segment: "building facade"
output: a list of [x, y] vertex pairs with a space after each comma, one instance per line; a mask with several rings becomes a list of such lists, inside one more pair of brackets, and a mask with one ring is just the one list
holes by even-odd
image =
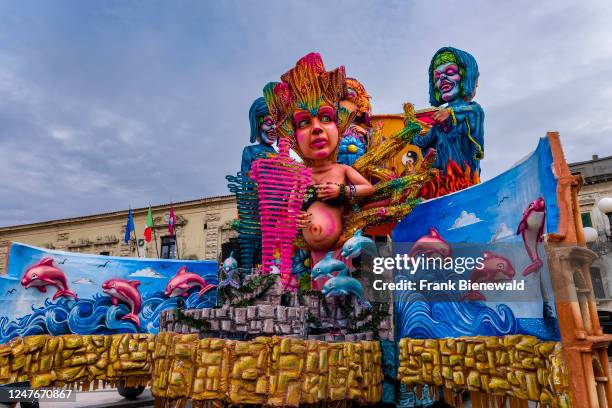
[[[144, 238], [148, 208], [133, 209], [135, 232], [128, 243], [124, 242], [128, 210], [14, 226], [0, 227], [0, 270], [5, 268], [8, 243], [14, 241], [35, 246], [66, 251], [118, 256], [220, 260], [222, 245], [237, 235], [231, 228], [231, 223], [237, 216], [235, 195], [200, 199], [152, 207], [154, 222], [152, 242], [146, 242]], [[168, 230], [168, 218], [171, 205], [174, 209], [176, 238], [171, 237]]]
[[569, 165], [572, 174], [581, 174], [583, 181], [583, 185], [579, 193], [579, 202], [582, 221], [584, 227], [593, 227], [598, 233], [598, 241], [589, 245], [599, 256], [592, 264], [590, 269], [592, 282], [597, 304], [598, 311], [608, 313], [609, 323], [602, 316], [602, 325], [608, 323], [612, 329], [612, 233], [610, 229], [610, 221], [608, 215], [602, 213], [597, 207], [598, 202], [603, 198], [612, 196], [612, 156], [601, 158], [594, 154], [592, 160], [575, 163]]

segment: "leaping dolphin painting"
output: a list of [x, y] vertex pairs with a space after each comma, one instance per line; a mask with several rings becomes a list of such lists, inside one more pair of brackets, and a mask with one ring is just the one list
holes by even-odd
[[409, 257], [414, 257], [420, 254], [427, 256], [439, 255], [443, 258], [451, 257], [451, 247], [440, 235], [436, 228], [431, 227], [429, 232], [430, 233], [419, 238], [413, 245], [409, 253]]
[[125, 279], [114, 278], [106, 281], [102, 284], [103, 291], [107, 294], [111, 296], [111, 301], [113, 305], [117, 306], [119, 301], [122, 301], [130, 306], [130, 313], [129, 313], [122, 317], [122, 320], [128, 319], [133, 321], [137, 327], [140, 327], [140, 323], [138, 315], [142, 303], [141, 296], [137, 288], [140, 284], [140, 281], [134, 280], [129, 281]]
[[[483, 283], [488, 282], [508, 282], [513, 280], [515, 275], [515, 270], [511, 261], [507, 258], [491, 251], [484, 251], [482, 255], [483, 260], [482, 267], [478, 267], [474, 269], [469, 277], [470, 281]], [[463, 296], [462, 300], [481, 301], [487, 301], [486, 297], [479, 291], [473, 290], [468, 292]]]
[[543, 234], [545, 223], [546, 213], [545, 200], [540, 197], [530, 203], [525, 210], [516, 232], [517, 235], [521, 234], [525, 248], [530, 259], [531, 263], [523, 270], [522, 275], [525, 276], [536, 272], [542, 267], [543, 263], [538, 253], [538, 244], [543, 241]]
[[78, 300], [77, 296], [68, 286], [66, 277], [63, 271], [53, 264], [53, 258], [49, 257], [44, 257], [37, 263], [27, 269], [21, 281], [21, 285], [27, 289], [31, 287], [35, 287], [42, 293], [46, 293], [47, 286], [53, 286], [57, 288], [57, 292], [53, 295], [52, 300], [55, 300], [59, 297], [63, 296], [68, 297], [72, 297], [76, 300]]
[[180, 296], [185, 297], [189, 296], [189, 290], [194, 287], [200, 287], [198, 294], [199, 297], [210, 290], [216, 287], [216, 285], [207, 283], [206, 280], [199, 275], [188, 271], [186, 266], [182, 266], [175, 275], [168, 283], [165, 289], [164, 294], [169, 297], [175, 297]]

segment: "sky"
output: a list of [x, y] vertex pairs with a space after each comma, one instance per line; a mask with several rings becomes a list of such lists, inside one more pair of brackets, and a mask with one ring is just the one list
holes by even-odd
[[485, 111], [485, 158], [481, 163], [483, 180], [496, 176], [533, 151], [546, 131], [558, 130], [569, 162], [589, 160], [593, 154], [612, 156], [612, 24], [612, 4], [609, 0], [587, 1], [438, 2], [424, 1], [186, 1], [4, 1], [0, 1], [0, 227], [201, 198], [229, 194], [224, 176], [239, 171], [241, 151], [249, 139], [248, 108], [267, 82], [275, 81], [309, 51], [320, 52], [328, 69], [344, 64], [348, 75], [359, 79], [372, 97], [373, 113], [399, 113], [407, 100], [420, 109], [428, 106], [427, 68], [433, 53], [444, 45], [468, 50], [478, 61], [480, 76], [476, 99]]

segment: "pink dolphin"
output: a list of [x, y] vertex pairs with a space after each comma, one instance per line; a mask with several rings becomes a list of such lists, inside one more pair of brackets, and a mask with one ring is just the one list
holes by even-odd
[[[503, 256], [490, 251], [484, 251], [482, 256], [483, 258], [482, 267], [474, 269], [469, 278], [471, 281], [480, 283], [491, 282], [505, 282], [512, 281], [516, 272], [510, 260]], [[463, 297], [462, 300], [485, 301], [486, 297], [481, 292], [476, 290], [468, 291]]]
[[62, 296], [73, 297], [76, 301], [78, 299], [75, 293], [68, 288], [66, 277], [62, 270], [53, 265], [53, 258], [49, 257], [45, 257], [31, 267], [27, 269], [21, 281], [21, 285], [26, 288], [35, 287], [42, 293], [46, 293], [46, 286], [55, 286], [58, 290], [51, 299], [54, 300]]
[[444, 240], [436, 229], [431, 226], [429, 234], [422, 236], [415, 242], [410, 251], [409, 258], [421, 254], [429, 256], [437, 254], [445, 258], [451, 256], [451, 249], [448, 243]]
[[197, 274], [188, 272], [186, 266], [182, 266], [177, 273], [168, 283], [165, 289], [164, 294], [169, 297], [174, 297], [181, 296], [185, 297], [189, 296], [188, 291], [193, 287], [199, 286], [201, 288], [197, 296], [201, 296], [208, 291], [216, 287], [216, 285], [207, 283], [206, 280]]
[[491, 282], [508, 281], [513, 279], [515, 275], [515, 270], [510, 260], [503, 256], [490, 251], [484, 251], [482, 257], [483, 257], [482, 268], [475, 268], [470, 276], [470, 280], [477, 282]]
[[111, 303], [116, 306], [120, 300], [129, 305], [131, 309], [129, 313], [122, 317], [122, 319], [128, 319], [133, 321], [137, 327], [140, 327], [140, 323], [138, 315], [142, 303], [141, 296], [137, 288], [140, 285], [140, 281], [134, 280], [129, 281], [124, 279], [114, 278], [103, 282], [102, 287], [104, 292], [111, 296]]
[[543, 198], [539, 197], [531, 203], [529, 205], [524, 212], [521, 220], [518, 226], [517, 233], [522, 235], [523, 242], [531, 262], [523, 271], [521, 275], [526, 276], [537, 271], [542, 267], [543, 263], [538, 254], [538, 243], [543, 241], [543, 234], [545, 222], [546, 212], [545, 202]]

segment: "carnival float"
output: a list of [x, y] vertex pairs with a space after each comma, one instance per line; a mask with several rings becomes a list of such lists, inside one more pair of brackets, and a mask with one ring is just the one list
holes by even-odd
[[[471, 53], [445, 46], [435, 53], [428, 68], [430, 106], [422, 110], [404, 102], [400, 114], [373, 114], [365, 85], [347, 75], [343, 66], [327, 71], [320, 54], [307, 54], [275, 82], [267, 83], [249, 111], [250, 144], [244, 148], [239, 172], [227, 176], [229, 191], [236, 195], [238, 218], [234, 224], [240, 248], [221, 262], [109, 257], [70, 253], [11, 243], [5, 274], [0, 276], [0, 384], [28, 381], [34, 387], [151, 386], [158, 406], [181, 406], [189, 399], [196, 406], [247, 404], [273, 406], [390, 404], [404, 407], [429, 406], [440, 400], [454, 407], [469, 399], [473, 407], [527, 407], [530, 400], [549, 407], [612, 407], [612, 388], [606, 351], [610, 339], [599, 327], [588, 271], [594, 256], [585, 246], [576, 198], [581, 178], [570, 174], [556, 132], [534, 142], [535, 150], [504, 173], [480, 183], [481, 162], [485, 157], [484, 110], [475, 100], [480, 71]], [[397, 264], [376, 270], [376, 259], [400, 259], [406, 255], [434, 268], [404, 270]], [[471, 257], [482, 260], [476, 265], [464, 262]], [[384, 286], [415, 288], [379, 290]], [[460, 289], [464, 280], [476, 284]]]

